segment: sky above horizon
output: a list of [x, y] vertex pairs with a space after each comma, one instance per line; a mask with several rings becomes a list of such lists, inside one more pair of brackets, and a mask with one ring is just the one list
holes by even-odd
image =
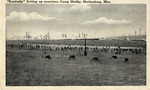
[[139, 35], [140, 27], [141, 29], [141, 34], [145, 34], [146, 30], [146, 5], [144, 4], [91, 4], [46, 4], [42, 5], [38, 4], [7, 4], [6, 7], [6, 28], [7, 38], [9, 39], [17, 36], [18, 37], [23, 37], [25, 34], [25, 32], [29, 32], [34, 36], [44, 35], [48, 32], [50, 33], [50, 37], [53, 39], [62, 38], [62, 34], [67, 34], [68, 39], [69, 38], [73, 38], [78, 35], [83, 33], [88, 34], [87, 38], [105, 37], [114, 36], [131, 35], [135, 35], [135, 30]]

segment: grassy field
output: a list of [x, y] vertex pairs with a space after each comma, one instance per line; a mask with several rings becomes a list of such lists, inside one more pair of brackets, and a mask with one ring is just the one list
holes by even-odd
[[[82, 50], [79, 54], [79, 51], [64, 51], [66, 52], [58, 51], [43, 51], [45, 50], [40, 51], [24, 50], [16, 48], [11, 49], [11, 48], [7, 46], [6, 63], [6, 85], [9, 86], [63, 86], [107, 86], [109, 85], [114, 86], [118, 85], [122, 86], [131, 85], [146, 85], [146, 56], [144, 53], [140, 54], [136, 54], [129, 52], [124, 52], [120, 55], [117, 55], [119, 59], [111, 59], [111, 56], [116, 54], [109, 52], [110, 53], [102, 52], [92, 52], [88, 51], [88, 55], [87, 56], [83, 56], [83, 52]], [[97, 41], [96, 42], [92, 41], [88, 41], [89, 44], [89, 42], [93, 42], [92, 45], [94, 45], [93, 43], [100, 44], [108, 44], [108, 46], [112, 44], [113, 43], [117, 44], [116, 42], [112, 42], [108, 41], [104, 43], [102, 42], [96, 43]], [[130, 46], [135, 46], [139, 43], [138, 45], [144, 45], [141, 47], [145, 47], [145, 45], [142, 41], [142, 43], [137, 42], [127, 42], [132, 44], [134, 44]], [[95, 56], [99, 57], [99, 62], [91, 62], [90, 59]], [[76, 56], [76, 60], [68, 60], [68, 59], [70, 55], [74, 55]], [[52, 60], [47, 59], [43, 58], [47, 55], [51, 55], [52, 59]], [[124, 58], [129, 58], [129, 62], [127, 63], [123, 62]], [[60, 41], [57, 41], [57, 43], [61, 44], [65, 44]], [[12, 43], [18, 43], [23, 41], [15, 41]], [[129, 44], [128, 43], [123, 41], [125, 46]], [[77, 43], [81, 43], [83, 42], [73, 41], [71, 41]], [[11, 42], [13, 41], [8, 41], [7, 44]], [[56, 41], [50, 41], [51, 43]], [[123, 45], [121, 42], [120, 46]], [[32, 43], [36, 41], [32, 41], [31, 43]], [[50, 42], [46, 42], [44, 43], [48, 43]], [[42, 42], [37, 41], [40, 43]], [[30, 41], [25, 41], [28, 42]]]

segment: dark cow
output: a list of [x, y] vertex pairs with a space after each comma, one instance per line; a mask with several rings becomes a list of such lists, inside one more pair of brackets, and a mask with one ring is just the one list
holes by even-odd
[[117, 59], [117, 56], [112, 56], [112, 59]]
[[52, 59], [50, 55], [46, 55], [48, 56], [45, 56], [45, 59]]
[[93, 61], [95, 61], [99, 62], [99, 61], [98, 57], [94, 57], [90, 60]]
[[69, 60], [75, 60], [76, 59], [75, 55], [71, 55], [69, 58]]
[[129, 60], [130, 59], [126, 58], [125, 57], [124, 62], [128, 62]]

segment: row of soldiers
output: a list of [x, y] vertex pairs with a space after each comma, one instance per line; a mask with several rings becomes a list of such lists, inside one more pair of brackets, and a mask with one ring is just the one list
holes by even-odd
[[[67, 51], [78, 50], [80, 51], [85, 50], [85, 46], [83, 45], [63, 45], [47, 44], [37, 44], [23, 43], [25, 44], [21, 43], [18, 47], [21, 49], [24, 49], [22, 48], [29, 50], [45, 50], [60, 51]], [[134, 53], [139, 54], [142, 52], [143, 48], [141, 47], [121, 47], [117, 46], [119, 47], [111, 46], [91, 46], [87, 45], [86, 48], [86, 50], [91, 51], [95, 51], [95, 52], [99, 51], [104, 52], [115, 52], [117, 54], [121, 54], [122, 50], [124, 53], [125, 51], [129, 51]], [[11, 44], [12, 49], [13, 48], [13, 44]]]

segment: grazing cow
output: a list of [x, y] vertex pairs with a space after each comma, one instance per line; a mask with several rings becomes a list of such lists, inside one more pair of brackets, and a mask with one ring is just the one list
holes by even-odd
[[130, 59], [126, 58], [125, 57], [124, 62], [128, 62], [129, 60]]
[[117, 59], [117, 56], [112, 56], [112, 59]]
[[45, 59], [52, 59], [50, 55], [46, 55], [48, 56], [45, 56]]
[[71, 55], [69, 58], [69, 60], [75, 60], [76, 59], [75, 55]]
[[99, 61], [98, 57], [94, 57], [90, 60], [93, 61], [95, 61], [99, 62]]

